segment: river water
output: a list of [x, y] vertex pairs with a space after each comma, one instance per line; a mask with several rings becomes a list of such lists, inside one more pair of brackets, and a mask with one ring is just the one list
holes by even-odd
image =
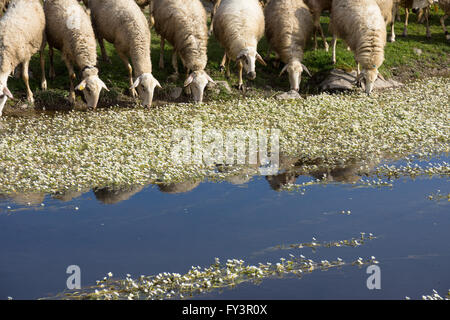
[[[270, 177], [242, 175], [224, 182], [197, 181], [168, 185], [151, 185], [139, 187], [90, 189], [82, 192], [54, 195], [32, 194], [17, 194], [0, 197], [0, 298], [29, 299], [52, 297], [66, 289], [67, 269], [70, 265], [80, 266], [82, 286], [90, 286], [110, 272], [117, 278], [172, 272], [184, 274], [193, 266], [210, 266], [216, 259], [241, 259], [250, 264], [278, 262], [280, 258], [301, 254], [316, 261], [340, 258], [348, 262], [373, 256], [379, 261], [381, 288], [369, 290], [367, 286], [367, 265], [360, 267], [349, 265], [324, 271], [314, 271], [300, 278], [293, 276], [265, 278], [260, 284], [244, 283], [232, 289], [215, 290], [193, 297], [204, 299], [389, 299], [420, 298], [434, 289], [445, 295], [450, 285], [450, 244], [448, 237], [450, 214], [448, 198], [448, 177], [405, 177], [380, 185], [367, 183], [370, 178], [360, 176], [351, 165], [327, 173], [328, 183], [320, 183], [289, 191], [281, 187], [287, 183], [313, 181], [323, 173], [306, 173], [299, 169], [293, 173]], [[372, 233], [375, 238], [355, 247], [288, 248], [290, 244], [333, 241], [358, 238], [361, 232]], [[448, 162], [449, 158], [442, 154], [429, 162]], [[399, 166], [406, 163], [401, 160], [393, 164]]]

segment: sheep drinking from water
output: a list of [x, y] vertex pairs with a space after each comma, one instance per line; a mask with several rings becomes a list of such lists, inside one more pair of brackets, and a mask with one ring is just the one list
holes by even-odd
[[[94, 28], [96, 34], [99, 42], [104, 60], [108, 60], [103, 40], [113, 43], [119, 56], [125, 64], [128, 70], [129, 81], [131, 93], [133, 97], [139, 96], [144, 106], [150, 108], [152, 103], [155, 89], [157, 87], [161, 88], [160, 83], [156, 80], [152, 74], [152, 65], [150, 55], [150, 44], [151, 36], [147, 20], [140, 8], [134, 0], [89, 0], [89, 7]], [[133, 81], [133, 74], [135, 78]]]
[[208, 82], [214, 82], [205, 70], [208, 58], [207, 55], [208, 33], [207, 20], [206, 12], [200, 0], [192, 0], [188, 1], [180, 0], [153, 0], [153, 6], [152, 13], [155, 23], [154, 28], [161, 38], [160, 68], [164, 67], [163, 55], [165, 39], [174, 47], [172, 59], [172, 64], [175, 70], [176, 77], [178, 74], [178, 55], [187, 70], [187, 77], [184, 84], [188, 91], [192, 93], [194, 101], [201, 103], [203, 100], [204, 90]]
[[249, 0], [245, 1], [237, 0], [222, 0], [213, 20], [214, 26], [214, 34], [222, 46], [225, 50], [225, 54], [221, 64], [222, 69], [228, 60], [227, 71], [228, 76], [230, 71], [229, 64], [231, 60], [237, 61], [239, 70], [239, 89], [243, 89], [243, 70], [245, 70], [248, 79], [252, 80], [256, 79], [255, 63], [257, 59], [262, 65], [267, 65], [257, 51], [257, 47], [259, 40], [263, 37], [265, 25], [264, 14], [261, 6], [258, 0]]

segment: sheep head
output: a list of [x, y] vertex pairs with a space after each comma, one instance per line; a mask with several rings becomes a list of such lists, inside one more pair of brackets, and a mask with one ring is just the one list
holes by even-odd
[[5, 105], [8, 98], [13, 99], [13, 97], [6, 84], [0, 83], [0, 116], [2, 116], [2, 111]]
[[83, 80], [81, 82], [75, 89], [83, 92], [84, 98], [89, 109], [90, 108], [96, 109], [99, 99], [101, 90], [104, 89], [109, 91], [106, 85], [98, 76], [98, 69], [94, 67], [90, 67], [85, 69], [82, 73]]
[[236, 60], [241, 62], [246, 73], [247, 78], [253, 81], [256, 77], [255, 65], [257, 61], [264, 65], [265, 66], [267, 65], [260, 55], [257, 53], [256, 49], [252, 47], [248, 47], [240, 51], [240, 52], [237, 56]]
[[291, 89], [292, 90], [299, 91], [300, 84], [301, 82], [301, 76], [303, 71], [305, 71], [310, 77], [311, 75], [307, 67], [304, 65], [298, 60], [293, 60], [286, 64], [280, 73], [280, 77], [286, 70], [288, 72]]
[[215, 83], [209, 75], [203, 70], [198, 70], [200, 71], [195, 71], [190, 74], [186, 80], [184, 84], [184, 87], [190, 87], [194, 101], [197, 103], [202, 103], [203, 100], [204, 90], [209, 81], [215, 84]]
[[150, 73], [144, 73], [138, 77], [135, 81], [130, 89], [137, 89], [139, 97], [143, 104], [145, 108], [150, 108], [153, 100], [154, 91], [156, 87], [162, 88], [160, 84], [156, 78]]
[[362, 83], [364, 84], [366, 95], [370, 95], [374, 87], [375, 82], [379, 76], [378, 69], [376, 68], [373, 68], [369, 69], [363, 69], [362, 71], [357, 78], [357, 83]]

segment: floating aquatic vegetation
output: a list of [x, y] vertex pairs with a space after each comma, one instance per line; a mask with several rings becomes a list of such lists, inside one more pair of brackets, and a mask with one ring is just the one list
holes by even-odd
[[450, 193], [444, 194], [442, 194], [440, 190], [438, 190], [434, 193], [429, 195], [428, 198], [430, 200], [438, 201], [445, 200], [445, 199], [450, 202]]
[[[356, 247], [364, 244], [368, 240], [372, 240], [377, 238], [370, 232], [367, 236], [365, 232], [360, 232], [360, 237], [356, 238], [352, 238], [347, 240], [330, 241], [320, 242], [314, 237], [311, 242], [300, 243], [296, 244], [280, 245], [274, 246], [266, 249], [257, 253], [264, 253], [270, 251], [295, 249], [310, 248], [315, 252], [317, 248], [346, 247]], [[343, 214], [348, 214], [352, 213], [348, 210], [341, 213]]]
[[380, 178], [397, 179], [402, 177], [406, 177], [415, 178], [421, 176], [427, 176], [431, 177], [435, 176], [444, 177], [450, 177], [450, 166], [447, 162], [443, 161], [442, 163], [429, 163], [425, 165], [427, 166], [422, 166], [417, 163], [413, 165], [409, 163], [405, 165], [398, 166], [390, 165], [385, 164], [378, 167], [374, 170], [373, 174]]
[[[436, 290], [434, 288], [433, 290], [433, 294], [431, 295], [424, 295], [422, 296], [422, 300], [450, 300], [450, 288], [448, 291], [447, 295], [444, 297], [440, 296]], [[410, 300], [410, 297], [406, 296], [406, 300]]]
[[182, 299], [219, 289], [232, 288], [244, 282], [258, 283], [267, 278], [282, 277], [290, 275], [301, 277], [316, 270], [324, 271], [333, 268], [348, 265], [360, 266], [379, 263], [373, 257], [366, 259], [360, 258], [350, 263], [346, 263], [340, 257], [332, 261], [324, 260], [316, 262], [303, 256], [297, 257], [291, 254], [289, 259], [281, 258], [279, 263], [259, 263], [258, 266], [246, 265], [243, 260], [231, 259], [222, 264], [217, 257], [214, 264], [206, 268], [194, 266], [184, 275], [164, 272], [154, 276], [142, 276], [134, 280], [129, 273], [124, 280], [115, 280], [111, 272], [101, 280], [97, 280], [97, 285], [80, 291], [63, 294], [62, 299], [104, 299], [108, 300], [119, 299], [147, 299], [151, 300], [162, 299]]
[[[284, 101], [251, 98], [237, 101], [214, 101], [204, 105], [182, 104], [172, 104], [149, 111], [140, 108], [132, 109], [114, 109], [92, 112], [44, 113], [38, 116], [21, 118], [5, 117], [1, 119], [0, 138], [0, 193], [8, 193], [32, 191], [50, 193], [96, 187], [127, 185], [144, 185], [157, 182], [174, 183], [189, 180], [209, 180], [222, 181], [233, 174], [233, 170], [221, 172], [215, 164], [174, 162], [172, 154], [174, 143], [172, 135], [176, 129], [182, 128], [195, 133], [194, 122], [201, 123], [204, 132], [211, 128], [223, 133], [228, 129], [261, 130], [280, 129], [280, 152], [287, 155], [299, 156], [305, 161], [320, 159], [324, 165], [334, 166], [353, 160], [369, 160], [394, 159], [413, 154], [423, 157], [449, 152], [450, 127], [449, 122], [450, 106], [449, 102], [450, 80], [445, 78], [432, 78], [409, 84], [401, 88], [379, 92], [370, 97], [358, 92], [351, 94], [322, 94], [299, 100]], [[207, 142], [192, 144], [192, 154], [202, 153], [208, 146]], [[440, 171], [449, 169], [446, 164]]]

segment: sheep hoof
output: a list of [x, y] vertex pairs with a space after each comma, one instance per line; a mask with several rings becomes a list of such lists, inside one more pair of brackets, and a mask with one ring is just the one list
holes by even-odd
[[41, 84], [41, 87], [42, 91], [47, 91], [48, 87], [47, 86], [47, 81], [43, 81]]
[[225, 66], [221, 65], [220, 65], [219, 69], [221, 73], [224, 73], [225, 71]]
[[239, 84], [238, 86], [238, 90], [243, 92], [244, 94], [246, 91], [246, 86], [245, 88], [244, 84]]
[[402, 34], [403, 37], [407, 37], [408, 35], [407, 31], [405, 29]]
[[160, 63], [162, 62], [159, 63], [159, 68], [160, 70], [164, 70], [164, 62]]
[[51, 70], [49, 74], [49, 78], [52, 80], [54, 80], [56, 76], [55, 71], [53, 70]]
[[136, 98], [138, 95], [135, 89], [131, 89], [130, 92], [131, 96], [134, 98]]

